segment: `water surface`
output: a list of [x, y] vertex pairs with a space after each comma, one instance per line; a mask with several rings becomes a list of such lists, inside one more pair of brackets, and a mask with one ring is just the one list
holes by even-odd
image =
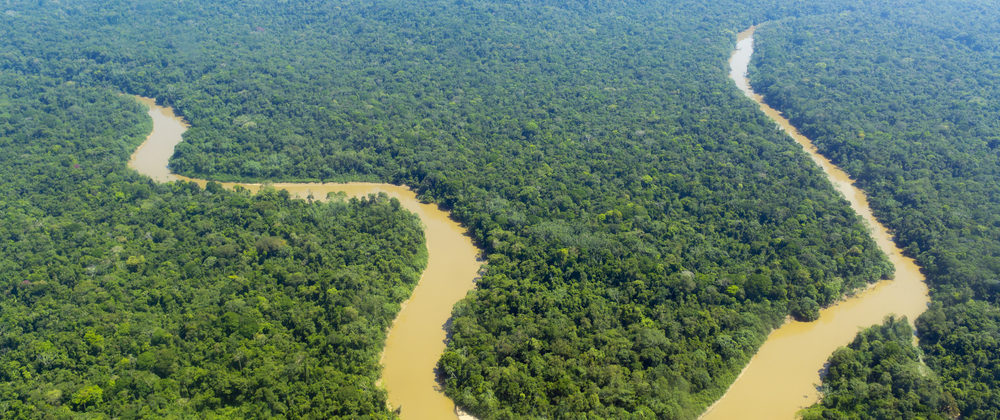
[[853, 179], [819, 153], [810, 140], [798, 132], [782, 114], [764, 103], [762, 96], [752, 91], [747, 76], [747, 70], [753, 51], [753, 36], [755, 27], [739, 33], [737, 45], [730, 59], [730, 77], [741, 91], [756, 102], [762, 111], [795, 140], [821, 168], [833, 185], [848, 201], [851, 207], [864, 221], [877, 245], [887, 256], [895, 268], [895, 279], [881, 282], [833, 306], [821, 310], [819, 320], [809, 323], [789, 321], [771, 333], [736, 381], [723, 396], [703, 414], [702, 419], [791, 419], [796, 412], [817, 402], [820, 396], [817, 387], [820, 383], [819, 373], [834, 350], [849, 343], [861, 329], [880, 323], [889, 314], [907, 316], [911, 322], [925, 310], [929, 301], [928, 290], [918, 266], [897, 247], [888, 231], [873, 215], [864, 192], [854, 186]]
[[[452, 306], [472, 289], [481, 264], [480, 253], [462, 227], [434, 204], [420, 203], [413, 191], [404, 186], [374, 183], [273, 183], [274, 188], [287, 190], [293, 197], [325, 199], [330, 192], [343, 192], [352, 198], [383, 192], [399, 200], [402, 206], [419, 217], [423, 225], [429, 257], [427, 266], [410, 298], [406, 301], [390, 328], [381, 360], [383, 367], [381, 385], [387, 389], [390, 406], [394, 409], [401, 407], [401, 417], [405, 419], [422, 420], [454, 419], [458, 417], [454, 403], [442, 393], [435, 375], [435, 366], [446, 345], [445, 324], [450, 317]], [[204, 187], [208, 180], [190, 178], [172, 173], [166, 165], [188, 125], [169, 108], [157, 106], [152, 98], [138, 98], [149, 107], [149, 114], [153, 121], [153, 130], [145, 142], [133, 153], [128, 166], [158, 182], [193, 181]], [[254, 192], [260, 189], [261, 183], [219, 183], [228, 188], [240, 185]]]

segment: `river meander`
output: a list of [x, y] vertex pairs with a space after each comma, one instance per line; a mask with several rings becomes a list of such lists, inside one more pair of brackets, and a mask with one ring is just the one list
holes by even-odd
[[818, 401], [819, 373], [834, 350], [849, 343], [861, 329], [879, 323], [889, 314], [907, 316], [911, 322], [926, 309], [929, 300], [927, 287], [917, 265], [912, 259], [904, 256], [885, 227], [874, 218], [864, 192], [855, 187], [850, 177], [819, 153], [810, 140], [798, 132], [781, 113], [764, 103], [762, 96], [752, 91], [747, 76], [747, 70], [753, 51], [753, 27], [739, 34], [736, 47], [730, 59], [730, 76], [741, 91], [756, 102], [762, 111], [795, 140], [822, 169], [833, 185], [848, 201], [852, 209], [862, 217], [878, 247], [889, 257], [895, 268], [895, 279], [882, 281], [833, 306], [821, 310], [819, 320], [807, 323], [790, 321], [773, 331], [736, 381], [723, 396], [704, 413], [702, 419], [791, 419], [797, 411]]
[[[325, 199], [330, 192], [342, 192], [354, 197], [383, 192], [399, 200], [403, 207], [417, 215], [423, 224], [428, 254], [428, 262], [419, 282], [390, 328], [381, 360], [383, 367], [381, 383], [388, 391], [389, 404], [394, 409], [401, 406], [402, 419], [437, 419], [458, 418], [454, 403], [442, 393], [434, 375], [436, 363], [445, 348], [446, 338], [445, 324], [450, 317], [452, 306], [472, 289], [481, 264], [479, 257], [480, 252], [466, 234], [466, 230], [435, 205], [420, 202], [414, 192], [404, 186], [374, 183], [273, 183], [274, 188], [287, 190], [293, 197]], [[204, 187], [208, 180], [190, 178], [171, 173], [166, 163], [188, 127], [171, 109], [158, 106], [150, 98], [139, 98], [140, 102], [148, 106], [154, 129], [145, 142], [136, 149], [129, 162], [130, 167], [158, 182], [193, 181]], [[220, 183], [228, 189], [238, 185], [255, 192], [262, 186], [258, 183], [229, 183]]]
[[[761, 110], [794, 139], [822, 169], [836, 189], [841, 192], [868, 227], [876, 243], [895, 267], [895, 279], [880, 282], [835, 305], [821, 310], [819, 320], [807, 323], [788, 321], [772, 333], [726, 393], [702, 415], [704, 419], [769, 419], [794, 418], [795, 412], [818, 401], [819, 373], [834, 350], [849, 343], [860, 329], [879, 323], [889, 314], [904, 315], [912, 321], [925, 310], [929, 301], [924, 278], [913, 260], [902, 255], [886, 228], [874, 218], [864, 193], [855, 187], [849, 176], [820, 154], [810, 140], [799, 133], [781, 113], [765, 104], [762, 96], [752, 91], [746, 75], [753, 49], [754, 27], [739, 34], [737, 45], [730, 60], [730, 75], [740, 90], [757, 103]], [[421, 203], [412, 191], [403, 186], [373, 183], [273, 183], [275, 188], [288, 190], [294, 197], [324, 199], [329, 192], [344, 192], [351, 197], [383, 192], [398, 199], [405, 208], [418, 215], [424, 226], [429, 257], [428, 265], [413, 293], [390, 328], [382, 358], [382, 384], [387, 390], [391, 407], [401, 407], [404, 419], [435, 419], [456, 418], [455, 405], [441, 392], [433, 369], [445, 346], [445, 324], [449, 318], [452, 306], [474, 287], [474, 279], [480, 267], [479, 252], [463, 228], [435, 205]], [[207, 181], [172, 174], [166, 164], [188, 126], [169, 109], [157, 106], [152, 99], [141, 98], [153, 120], [153, 131], [133, 155], [128, 166], [158, 182], [183, 180], [205, 185]], [[227, 189], [239, 185], [256, 192], [261, 183], [222, 183]]]

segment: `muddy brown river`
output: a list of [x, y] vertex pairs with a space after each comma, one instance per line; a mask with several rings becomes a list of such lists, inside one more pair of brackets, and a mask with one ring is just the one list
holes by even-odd
[[[904, 315], [912, 321], [926, 309], [929, 299], [923, 276], [912, 259], [903, 256], [885, 227], [874, 218], [864, 193], [855, 187], [849, 176], [820, 154], [810, 140], [799, 133], [781, 113], [765, 104], [761, 96], [752, 91], [746, 73], [753, 50], [754, 27], [741, 33], [730, 61], [731, 77], [739, 88], [802, 147], [863, 219], [876, 243], [895, 266], [895, 279], [880, 282], [835, 305], [821, 310], [819, 320], [808, 323], [789, 321], [773, 331], [728, 391], [702, 415], [703, 419], [791, 419], [797, 411], [818, 401], [819, 372], [834, 350], [849, 343], [861, 329], [879, 323], [889, 314]], [[440, 390], [433, 368], [445, 347], [445, 324], [449, 318], [452, 306], [474, 287], [474, 279], [480, 267], [479, 252], [463, 228], [435, 205], [421, 203], [412, 191], [403, 186], [372, 183], [274, 183], [273, 187], [288, 190], [294, 197], [324, 199], [329, 192], [345, 192], [351, 197], [383, 192], [398, 199], [405, 208], [418, 215], [424, 226], [429, 257], [428, 264], [410, 299], [406, 301], [390, 329], [382, 357], [383, 371], [381, 383], [387, 390], [391, 408], [400, 407], [403, 419], [444, 419], [457, 417], [455, 405]], [[139, 98], [148, 107], [154, 126], [148, 138], [132, 155], [128, 166], [158, 182], [186, 180], [205, 186], [206, 180], [187, 178], [170, 172], [167, 163], [187, 126], [170, 109], [158, 106], [152, 99]], [[222, 183], [227, 189], [239, 185], [255, 192], [261, 187], [256, 183]]]
[[792, 419], [797, 411], [818, 401], [819, 372], [834, 350], [849, 343], [861, 329], [880, 323], [888, 314], [905, 315], [911, 322], [925, 310], [929, 301], [928, 290], [918, 266], [897, 247], [887, 229], [873, 217], [865, 193], [855, 187], [852, 178], [819, 153], [810, 140], [799, 133], [781, 113], [765, 104], [762, 97], [751, 89], [746, 71], [753, 51], [754, 27], [739, 34], [736, 47], [730, 59], [730, 76], [741, 91], [756, 102], [762, 111], [795, 140], [822, 169], [833, 185], [849, 201], [851, 208], [861, 216], [878, 246], [889, 258], [895, 269], [895, 279], [880, 282], [833, 306], [821, 310], [819, 320], [808, 323], [789, 321], [771, 333], [763, 345], [728, 391], [702, 415], [702, 419]]
[[[442, 393], [436, 379], [434, 367], [445, 348], [446, 333], [444, 326], [450, 317], [452, 306], [472, 289], [481, 264], [480, 253], [462, 227], [434, 204], [420, 203], [414, 192], [404, 186], [373, 183], [273, 183], [274, 188], [287, 190], [294, 197], [305, 198], [311, 195], [317, 199], [325, 199], [330, 192], [344, 192], [349, 196], [362, 196], [383, 192], [399, 200], [403, 207], [419, 216], [423, 225], [428, 253], [428, 264], [410, 298], [405, 302], [389, 330], [381, 360], [383, 367], [381, 385], [387, 389], [391, 409], [401, 408], [402, 419], [423, 420], [453, 419], [460, 418], [454, 403]], [[183, 180], [195, 182], [204, 187], [208, 180], [190, 178], [171, 173], [166, 163], [188, 127], [171, 109], [157, 106], [152, 98], [139, 98], [140, 102], [148, 106], [154, 129], [147, 139], [131, 156], [128, 166], [158, 182]], [[262, 186], [257, 183], [231, 183], [220, 183], [228, 189], [238, 185], [255, 192]]]

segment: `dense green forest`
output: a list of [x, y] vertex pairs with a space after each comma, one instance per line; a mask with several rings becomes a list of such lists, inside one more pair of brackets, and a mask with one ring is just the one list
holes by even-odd
[[953, 397], [963, 418], [995, 418], [1000, 415], [1000, 275], [1000, 127], [1000, 3], [993, 1], [912, 1], [875, 4], [850, 13], [824, 15], [765, 24], [758, 32], [752, 83], [767, 101], [783, 111], [828, 156], [854, 176], [869, 195], [876, 216], [894, 231], [901, 245], [925, 268], [935, 306], [917, 320], [917, 333], [927, 364], [940, 379], [945, 393]]
[[[566, 416], [691, 418], [722, 393], [771, 329], [790, 314], [805, 320], [853, 288], [892, 274], [858, 219], [805, 155], [732, 86], [725, 71], [736, 32], [756, 22], [811, 15], [863, 14], [864, 2], [692, 1], [669, 2], [481, 1], [200, 2], [199, 1], [7, 2], [0, 17], [0, 66], [6, 87], [40, 82], [94, 95], [117, 91], [156, 97], [193, 123], [170, 164], [176, 172], [218, 180], [377, 180], [411, 185], [426, 199], [440, 203], [465, 224], [488, 257], [479, 287], [455, 308], [451, 342], [440, 363], [447, 394], [483, 419]], [[106, 170], [87, 173], [106, 177], [79, 195], [76, 182], [51, 192], [4, 186], [63, 205], [72, 197], [123, 206], [102, 223], [81, 217], [80, 228], [105, 242], [123, 236], [120, 264], [91, 276], [113, 282], [121, 294], [141, 293], [134, 285], [188, 278], [190, 286], [227, 288], [181, 296], [218, 296], [212, 305], [190, 309], [192, 320], [168, 322], [177, 312], [163, 293], [114, 313], [137, 315], [153, 333], [127, 333], [135, 347], [103, 346], [118, 353], [112, 365], [82, 359], [53, 410], [101, 408], [72, 401], [97, 394], [109, 412], [129, 416], [144, 405], [166, 413], [214, 410], [312, 409], [325, 414], [389, 416], [372, 381], [382, 330], [408, 292], [420, 263], [415, 223], [386, 200], [308, 206], [273, 192], [260, 197], [196, 190], [189, 185], [153, 186], [122, 169], [124, 157], [143, 128], [134, 111], [117, 123], [133, 129], [117, 152], [94, 157]], [[47, 391], [7, 374], [3, 399], [41, 406]], [[192, 243], [178, 250], [152, 246], [138, 259], [142, 239], [103, 230], [125, 229]], [[18, 112], [72, 116], [90, 107], [37, 100]], [[118, 391], [106, 378], [153, 378], [167, 381], [143, 394]], [[88, 331], [75, 315], [49, 315], [47, 329], [82, 338]], [[3, 271], [14, 295], [30, 271], [45, 266], [33, 260]], [[194, 354], [230, 358], [206, 360], [193, 385], [178, 380]], [[160, 372], [139, 362], [175, 350], [177, 368]], [[221, 350], [191, 352], [183, 333], [221, 342]], [[976, 287], [947, 289], [957, 299], [986, 296], [991, 284], [968, 282]], [[323, 261], [346, 261], [340, 269], [308, 259], [310, 242], [325, 241]], [[300, 354], [311, 369], [265, 375], [267, 363], [287, 367]], [[317, 211], [330, 237], [307, 236], [304, 224]], [[386, 258], [350, 260], [345, 254], [374, 244]], [[89, 290], [65, 287], [52, 306], [86, 298]], [[936, 357], [934, 363], [958, 363], [986, 348], [984, 338], [964, 356]], [[143, 199], [113, 184], [121, 179], [150, 190]], [[223, 270], [214, 250], [241, 243]], [[31, 153], [41, 166], [62, 164], [63, 155]], [[35, 353], [8, 353], [21, 367], [40, 362]], [[265, 324], [286, 347], [256, 341]], [[117, 335], [106, 321], [91, 326], [107, 342]], [[33, 383], [43, 374], [69, 376], [62, 366], [31, 372]], [[231, 356], [255, 351], [262, 357], [252, 367]], [[31, 247], [29, 240], [17, 235], [4, 246]], [[212, 259], [215, 266], [187, 268], [187, 261]], [[35, 324], [20, 327], [17, 338], [39, 333]], [[205, 310], [220, 321], [196, 323]], [[992, 319], [986, 308], [967, 322]], [[41, 206], [10, 198], [1, 205]], [[117, 357], [134, 357], [121, 374]], [[71, 306], [100, 309], [108, 300]], [[192, 388], [211, 397], [176, 395]], [[988, 233], [992, 221], [968, 226]], [[343, 395], [350, 406], [320, 396]], [[171, 209], [172, 218], [143, 213]], [[271, 231], [279, 214], [286, 231]], [[963, 411], [968, 399], [951, 390]], [[172, 252], [207, 252], [195, 259]], [[142, 301], [115, 297], [116, 306]], [[12, 295], [2, 305], [25, 305]], [[54, 349], [76, 348], [48, 339]], [[29, 248], [17, 255], [47, 255]], [[171, 336], [154, 340], [159, 327]], [[53, 204], [38, 213], [66, 209]]]
[[949, 394], [944, 393], [938, 380], [921, 361], [918, 349], [912, 345], [913, 330], [907, 320], [890, 317], [885, 323], [863, 331], [847, 346], [836, 351], [831, 357], [824, 373], [823, 402], [802, 413], [805, 420], [836, 419], [886, 419], [893, 418], [942, 420], [955, 417], [959, 414], [954, 398]]
[[0, 71], [0, 342], [0, 418], [63, 418], [100, 413], [114, 418], [219, 416], [238, 417], [390, 418], [383, 391], [374, 387], [385, 330], [416, 282], [427, 258], [418, 219], [384, 196], [310, 204], [273, 190], [252, 196], [245, 191], [228, 192], [212, 182], [204, 190], [191, 183], [158, 185], [124, 166], [130, 154], [148, 133], [151, 125], [144, 109], [130, 97], [70, 82]]

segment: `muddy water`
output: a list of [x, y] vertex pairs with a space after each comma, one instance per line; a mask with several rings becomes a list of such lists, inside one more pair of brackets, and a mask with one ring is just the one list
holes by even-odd
[[[381, 361], [383, 365], [381, 384], [387, 389], [390, 406], [394, 409], [401, 407], [401, 418], [414, 420], [425, 419], [432, 420], [458, 418], [455, 405], [439, 389], [434, 370], [438, 359], [444, 350], [446, 337], [444, 326], [450, 316], [451, 308], [474, 287], [474, 280], [480, 267], [479, 252], [463, 228], [435, 205], [421, 203], [412, 191], [403, 186], [372, 183], [274, 183], [275, 188], [288, 190], [294, 197], [325, 199], [330, 192], [344, 192], [349, 196], [361, 196], [382, 192], [399, 200], [403, 207], [419, 216], [424, 228], [429, 257], [427, 266], [411, 297], [405, 303], [390, 329]], [[133, 153], [128, 166], [158, 182], [183, 180], [196, 182], [204, 187], [207, 181], [172, 174], [166, 165], [187, 126], [171, 109], [157, 106], [153, 99], [139, 98], [148, 108], [153, 121], [153, 129], [147, 140]], [[261, 183], [220, 183], [228, 188], [240, 185], [252, 191], [260, 190]]]
[[757, 102], [761, 110], [793, 138], [823, 170], [835, 187], [850, 202], [850, 206], [861, 216], [878, 246], [889, 258], [895, 268], [895, 280], [881, 282], [836, 305], [822, 310], [818, 320], [810, 323], [788, 322], [770, 334], [766, 341], [725, 395], [703, 415], [703, 419], [792, 419], [797, 411], [818, 401], [819, 395], [816, 387], [820, 382], [819, 373], [834, 350], [849, 343], [860, 329], [879, 323], [889, 314], [905, 315], [912, 321], [926, 309], [929, 300], [924, 278], [913, 260], [903, 256], [886, 229], [873, 216], [864, 193], [855, 187], [849, 176], [820, 154], [810, 140], [799, 133], [781, 113], [765, 104], [762, 97], [752, 91], [747, 78], [747, 69], [753, 50], [753, 27], [739, 34], [737, 46], [730, 59], [731, 77], [742, 92]]

